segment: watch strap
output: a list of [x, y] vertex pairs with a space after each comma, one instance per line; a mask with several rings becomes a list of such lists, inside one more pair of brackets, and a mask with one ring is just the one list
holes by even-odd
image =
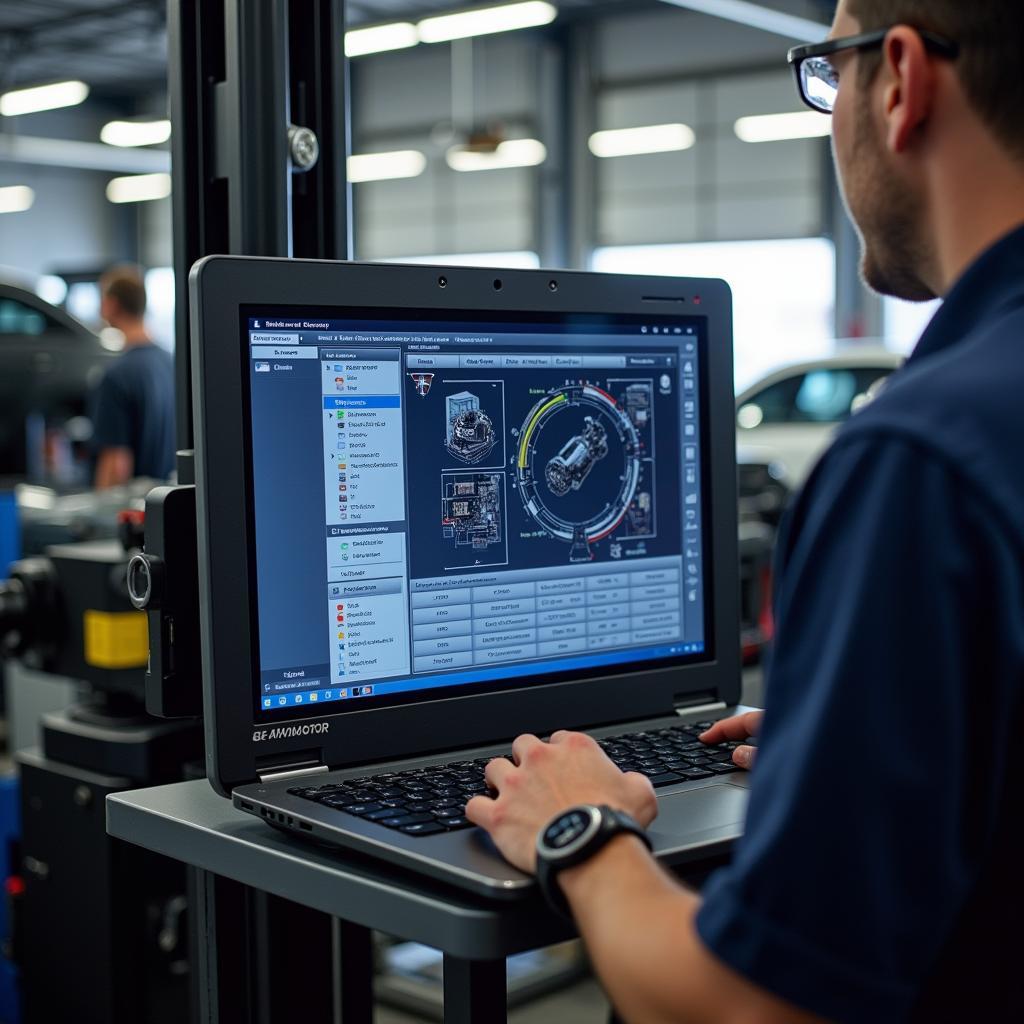
[[[612, 839], [621, 834], [632, 834], [638, 837], [650, 851], [652, 844], [645, 830], [628, 813], [604, 805], [596, 807], [601, 816], [600, 827], [581, 848], [569, 856], [552, 859], [546, 858], [543, 844], [538, 842], [536, 875], [539, 886], [548, 904], [561, 916], [569, 921], [573, 920], [569, 903], [558, 881], [560, 871], [583, 864], [606, 846]], [[595, 805], [585, 805], [580, 807], [567, 809], [547, 824], [540, 834], [542, 838], [554, 822], [573, 810], [591, 810]]]

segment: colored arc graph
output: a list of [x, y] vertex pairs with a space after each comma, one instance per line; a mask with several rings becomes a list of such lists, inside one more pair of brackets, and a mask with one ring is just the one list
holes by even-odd
[[[550, 536], [572, 545], [570, 561], [591, 560], [590, 546], [612, 534], [625, 517], [636, 492], [641, 470], [641, 443], [635, 427], [627, 413], [609, 393], [591, 384], [577, 384], [553, 389], [540, 399], [526, 416], [519, 436], [516, 460], [516, 483], [526, 511]], [[582, 519], [572, 519], [559, 509], [560, 499], [572, 491], [579, 491], [596, 465], [605, 458], [616, 441], [624, 463], [623, 468], [594, 511]], [[557, 431], [561, 426], [565, 441], [556, 455], [546, 459], [539, 451], [541, 438], [549, 431]], [[564, 416], [570, 410], [579, 410], [574, 418]], [[578, 424], [580, 411], [584, 414], [584, 426]], [[574, 424], [568, 430], [563, 425], [563, 421]]]

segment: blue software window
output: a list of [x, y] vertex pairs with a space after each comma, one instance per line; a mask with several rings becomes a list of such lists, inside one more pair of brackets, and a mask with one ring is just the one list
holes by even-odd
[[702, 320], [680, 320], [660, 327], [583, 319], [545, 324], [401, 321], [291, 315], [263, 310], [246, 317], [252, 426], [251, 472], [257, 555], [257, 621], [261, 670], [258, 704], [263, 712], [321, 703], [408, 701], [454, 687], [496, 687], [641, 661], [702, 654], [705, 645], [700, 376]]

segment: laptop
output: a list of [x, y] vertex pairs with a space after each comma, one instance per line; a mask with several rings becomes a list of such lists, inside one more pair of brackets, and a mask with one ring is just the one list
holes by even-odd
[[204, 710], [208, 779], [234, 806], [302, 839], [331, 844], [487, 897], [515, 897], [532, 886], [462, 814], [467, 798], [486, 791], [482, 769], [520, 734], [579, 728], [595, 735], [620, 768], [645, 772], [656, 786], [660, 811], [650, 833], [657, 856], [671, 866], [722, 852], [741, 832], [748, 792], [746, 776], [733, 769], [730, 747], [706, 748], [696, 738], [707, 723], [735, 712], [740, 690], [734, 412], [730, 292], [722, 281], [555, 272], [213, 257], [196, 264], [191, 279]]

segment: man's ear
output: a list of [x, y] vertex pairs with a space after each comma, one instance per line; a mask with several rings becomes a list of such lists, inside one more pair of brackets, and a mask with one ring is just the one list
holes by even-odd
[[888, 148], [894, 153], [904, 153], [930, 116], [933, 108], [936, 79], [933, 66], [920, 35], [912, 27], [898, 26], [889, 32], [883, 47], [884, 111], [888, 130], [887, 137]]

